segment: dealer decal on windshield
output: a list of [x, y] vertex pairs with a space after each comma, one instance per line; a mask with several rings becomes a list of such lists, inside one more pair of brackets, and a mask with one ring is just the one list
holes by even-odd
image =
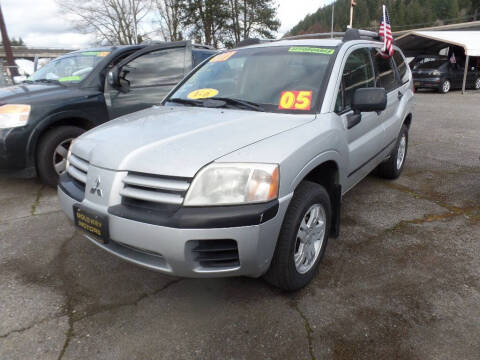
[[237, 52], [235, 51], [231, 51], [229, 52], [223, 53], [216, 56], [211, 59], [210, 62], [222, 62], [227, 60], [231, 57]]
[[67, 82], [76, 81], [80, 81], [83, 79], [79, 76], [65, 76], [67, 77], [62, 77], [57, 80], [60, 82]]
[[283, 91], [281, 94], [278, 109], [287, 110], [300, 110], [307, 111], [311, 109], [312, 91]]
[[309, 53], [318, 54], [331, 55], [334, 53], [334, 49], [321, 48], [311, 47], [290, 47], [288, 51], [290, 52], [301, 53]]
[[217, 89], [207, 88], [202, 88], [204, 89], [199, 89], [191, 92], [186, 96], [190, 99], [201, 99], [208, 98], [216, 96], [219, 92]]
[[104, 57], [106, 56], [111, 52], [107, 51], [88, 51], [86, 52], [82, 52], [81, 55], [86, 56], [95, 56]]

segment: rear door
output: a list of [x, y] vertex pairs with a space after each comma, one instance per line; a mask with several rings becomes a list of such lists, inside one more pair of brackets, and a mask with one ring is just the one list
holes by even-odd
[[[384, 132], [379, 115], [375, 112], [363, 112], [360, 123], [350, 129], [346, 129], [349, 149], [349, 162], [347, 176], [347, 189], [355, 184], [365, 176], [372, 170], [373, 162], [379, 151], [383, 147], [384, 139]], [[375, 87], [374, 71], [368, 48], [362, 47], [357, 47], [347, 55], [343, 68], [339, 90], [335, 106], [335, 111], [342, 119], [345, 125], [347, 122], [347, 118], [353, 114], [351, 107], [354, 91], [360, 88]]]
[[380, 115], [380, 119], [385, 129], [385, 141], [382, 147], [383, 149], [393, 144], [393, 142], [397, 139], [399, 131], [399, 125], [403, 119], [399, 119], [402, 115], [400, 108], [400, 103], [404, 96], [406, 89], [406, 83], [402, 84], [396, 71], [393, 58], [383, 58], [378, 48], [370, 48], [375, 70], [375, 81], [376, 87], [385, 88], [387, 95], [387, 107]]
[[147, 108], [161, 103], [161, 101], [168, 93], [185, 75], [192, 67], [191, 47], [190, 42], [177, 42], [173, 43], [151, 46], [136, 52], [125, 59], [118, 64], [117, 68], [123, 83], [128, 85], [121, 88], [116, 88], [109, 84], [107, 76], [105, 83], [105, 97], [110, 119]]

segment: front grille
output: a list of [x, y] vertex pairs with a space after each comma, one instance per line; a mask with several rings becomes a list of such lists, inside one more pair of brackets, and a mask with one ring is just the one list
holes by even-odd
[[185, 194], [189, 187], [191, 180], [190, 178], [184, 178], [154, 175], [139, 173], [129, 172], [123, 180], [124, 186], [120, 193], [122, 197], [122, 203], [126, 204], [134, 202], [139, 205], [144, 204], [148, 205], [153, 204], [182, 205]]
[[71, 154], [69, 158], [69, 165], [67, 169], [67, 172], [71, 177], [85, 186], [87, 181], [87, 175], [89, 163], [88, 162], [73, 154]]
[[193, 240], [192, 252], [193, 254], [193, 259], [199, 263], [202, 268], [227, 268], [238, 267], [240, 264], [237, 241], [230, 239], [220, 240]]

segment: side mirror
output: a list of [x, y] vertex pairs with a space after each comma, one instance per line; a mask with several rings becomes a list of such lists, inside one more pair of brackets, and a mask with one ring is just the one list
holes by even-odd
[[123, 78], [128, 72], [129, 71], [121, 71], [123, 70], [116, 67], [114, 67], [108, 72], [107, 77], [108, 84], [113, 88], [123, 93], [128, 93], [130, 90], [130, 82], [127, 80]]
[[107, 76], [107, 80], [109, 85], [115, 88], [119, 88], [120, 86], [119, 75], [118, 68], [114, 67], [108, 72]]
[[353, 111], [354, 109], [354, 114], [349, 115], [347, 118], [347, 129], [350, 129], [360, 123], [361, 119], [361, 112], [371, 112], [373, 111], [380, 112], [386, 109], [387, 103], [387, 96], [385, 88], [359, 88], [354, 92], [351, 107]]
[[380, 112], [386, 109], [387, 103], [387, 96], [385, 88], [360, 88], [355, 91], [353, 97], [351, 106], [353, 110], [357, 113], [364, 112], [371, 112], [373, 111]]

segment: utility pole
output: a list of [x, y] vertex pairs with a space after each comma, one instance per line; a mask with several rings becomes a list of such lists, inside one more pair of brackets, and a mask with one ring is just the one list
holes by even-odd
[[354, 7], [357, 5], [356, 0], [351, 0], [350, 13], [350, 21], [349, 28], [352, 28], [353, 24], [353, 17], [354, 11]]
[[12, 77], [12, 82], [13, 80], [13, 76], [18, 76], [18, 72], [13, 58], [13, 55], [10, 43], [7, 32], [2, 10], [1, 5], [0, 6], [0, 27], [3, 44], [3, 45], [7, 60], [7, 64], [10, 70], [10, 73]]

